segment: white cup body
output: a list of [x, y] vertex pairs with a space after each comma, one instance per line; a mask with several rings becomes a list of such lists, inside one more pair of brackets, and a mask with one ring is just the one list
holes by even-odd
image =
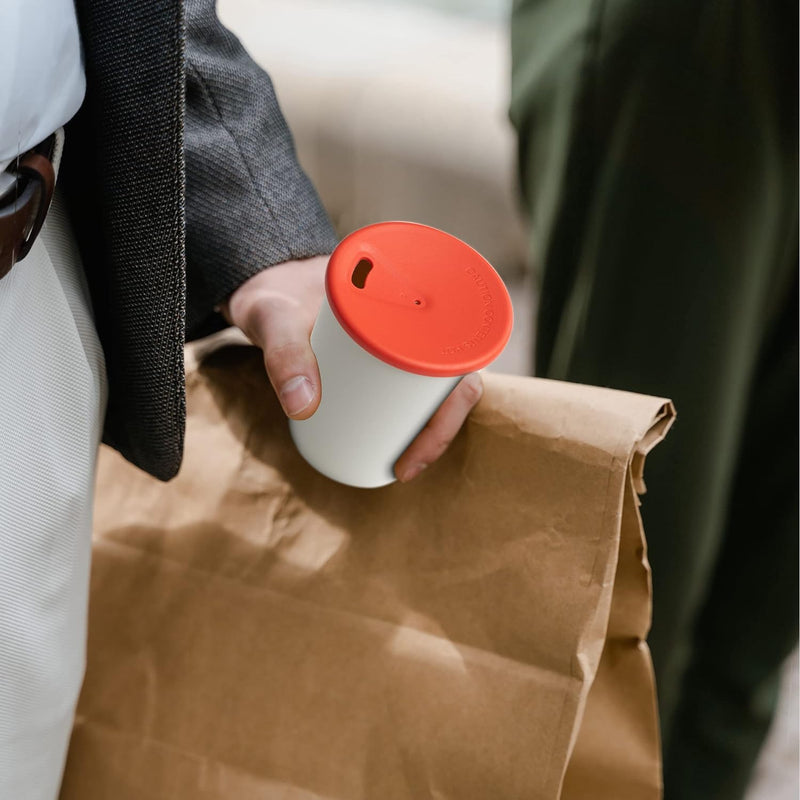
[[311, 343], [319, 365], [322, 391], [321, 402], [315, 414], [307, 420], [290, 420], [291, 435], [298, 449], [305, 459], [321, 473], [341, 483], [364, 488], [373, 488], [394, 482], [393, 465], [462, 377], [447, 377], [424, 376], [399, 369], [373, 356], [353, 340], [338, 322], [325, 297], [312, 333]]

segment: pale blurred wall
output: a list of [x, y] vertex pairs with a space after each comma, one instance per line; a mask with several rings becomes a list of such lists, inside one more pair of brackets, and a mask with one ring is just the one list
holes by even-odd
[[[404, 219], [435, 225], [465, 240], [489, 259], [508, 280], [521, 276], [526, 262], [526, 238], [515, 188], [515, 138], [507, 116], [510, 66], [506, 0], [296, 0], [219, 0], [220, 18], [239, 36], [251, 54], [272, 76], [282, 107], [295, 136], [299, 158], [317, 187], [340, 235], [377, 220]], [[446, 8], [460, 6], [461, 14], [447, 13], [430, 7], [432, 2]]]

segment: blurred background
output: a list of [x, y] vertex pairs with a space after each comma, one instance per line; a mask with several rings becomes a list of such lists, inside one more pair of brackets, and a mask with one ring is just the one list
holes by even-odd
[[300, 162], [312, 179], [340, 236], [376, 221], [399, 219], [434, 225], [464, 240], [484, 255], [502, 274], [510, 289], [516, 312], [513, 339], [494, 369], [527, 375], [531, 370], [534, 295], [526, 273], [526, 234], [515, 187], [515, 134], [508, 119], [510, 54], [507, 0], [220, 0], [219, 16], [272, 78], [285, 115], [294, 134]]
[[[270, 74], [296, 142], [299, 158], [316, 187], [340, 235], [380, 220], [403, 219], [434, 225], [462, 238], [492, 262], [508, 284], [515, 309], [515, 328], [510, 345], [494, 367], [496, 371], [531, 374], [536, 293], [535, 282], [527, 267], [527, 236], [517, 194], [515, 135], [508, 118], [510, 63], [509, 20], [510, 0], [219, 0], [219, 16], [236, 33], [256, 61]], [[797, 800], [800, 793], [798, 778], [798, 660], [796, 652], [786, 665], [779, 710], [757, 768], [747, 800]]]

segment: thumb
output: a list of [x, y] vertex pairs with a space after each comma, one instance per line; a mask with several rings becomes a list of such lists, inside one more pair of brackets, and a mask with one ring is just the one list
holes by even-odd
[[249, 334], [263, 350], [266, 369], [273, 387], [286, 415], [297, 420], [307, 419], [317, 410], [321, 396], [321, 381], [317, 362], [311, 347], [309, 327], [298, 304], [287, 302], [264, 304], [251, 320]]

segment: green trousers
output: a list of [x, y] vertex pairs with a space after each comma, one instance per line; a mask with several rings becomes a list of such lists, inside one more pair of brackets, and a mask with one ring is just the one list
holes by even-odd
[[656, 667], [665, 757], [665, 796], [670, 800], [740, 799], [774, 711], [780, 666], [798, 640], [798, 241], [797, 4], [771, 1], [701, 0], [516, 0], [512, 20], [512, 118], [519, 132], [520, 182], [531, 220], [531, 257], [542, 280], [535, 360], [538, 375], [672, 397], [679, 413], [675, 429], [649, 460], [643, 513], [653, 571], [654, 611], [650, 643]]

